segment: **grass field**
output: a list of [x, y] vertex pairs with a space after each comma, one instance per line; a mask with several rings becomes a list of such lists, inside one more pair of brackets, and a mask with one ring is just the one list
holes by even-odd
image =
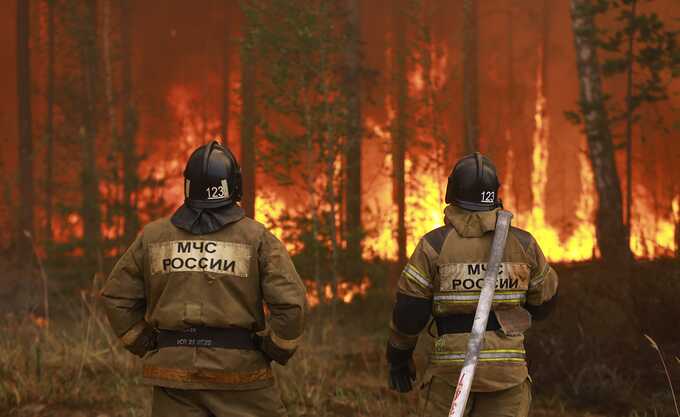
[[[680, 281], [678, 264], [673, 262], [640, 264], [626, 279], [627, 285], [620, 284], [625, 274], [616, 275], [597, 264], [558, 267], [561, 277], [560, 302], [554, 315], [546, 322], [538, 323], [528, 333], [528, 348], [535, 392], [533, 416], [675, 416], [672, 397], [657, 353], [643, 335], [649, 333], [663, 350], [676, 386], [680, 380], [680, 336], [678, 332]], [[145, 416], [149, 407], [150, 389], [140, 384], [139, 360], [123, 351], [111, 334], [92, 291], [68, 291], [70, 295], [53, 298], [54, 314], [48, 328], [38, 319], [26, 313], [7, 313], [0, 322], [0, 415], [33, 417], [60, 416], [94, 417]], [[286, 368], [276, 366], [276, 373], [290, 416], [417, 416], [417, 394], [399, 395], [387, 390], [384, 351], [392, 299], [377, 276], [376, 284], [364, 298], [334, 307], [324, 306], [312, 310], [303, 346]], [[424, 336], [418, 350], [419, 371], [423, 369], [427, 340]]]

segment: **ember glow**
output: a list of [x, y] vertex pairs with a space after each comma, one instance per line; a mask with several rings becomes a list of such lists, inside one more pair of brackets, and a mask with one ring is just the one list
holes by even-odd
[[[370, 280], [365, 276], [360, 282], [354, 282], [342, 281], [337, 283], [337, 298], [344, 303], [350, 303], [358, 296], [364, 296], [371, 286]], [[331, 283], [326, 283], [321, 285], [321, 291], [323, 295], [323, 299], [319, 295], [319, 287], [316, 282], [309, 280], [305, 280], [305, 284], [307, 289], [307, 299], [309, 307], [316, 307], [321, 301], [330, 302], [333, 298], [333, 287]]]
[[31, 323], [33, 323], [37, 328], [42, 329], [47, 328], [49, 324], [49, 321], [45, 317], [39, 316], [33, 314], [29, 314], [28, 317]]

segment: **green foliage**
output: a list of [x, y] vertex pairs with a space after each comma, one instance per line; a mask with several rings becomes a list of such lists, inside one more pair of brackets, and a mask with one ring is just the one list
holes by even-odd
[[[245, 2], [243, 6], [249, 30], [243, 40], [243, 48], [255, 48], [258, 71], [258, 98], [268, 116], [258, 122], [270, 147], [262, 155], [265, 168], [280, 169], [280, 178], [291, 176], [284, 171], [302, 163], [304, 151], [308, 151], [306, 140], [311, 139], [319, 152], [331, 152], [335, 143], [340, 142], [337, 136], [343, 135], [344, 115], [346, 104], [343, 100], [340, 69], [347, 39], [338, 26], [339, 12], [330, 8], [327, 2], [318, 1], [311, 4], [304, 4], [282, 0], [254, 0]], [[328, 137], [328, 131], [336, 132], [336, 137]]]
[[[633, 77], [632, 92], [630, 96], [623, 95], [623, 105], [618, 105], [607, 96], [604, 100], [608, 111], [610, 125], [631, 117], [634, 123], [640, 120], [639, 110], [644, 106], [670, 99], [670, 81], [680, 75], [680, 47], [678, 43], [679, 29], [669, 29], [669, 23], [664, 21], [656, 12], [639, 13], [639, 8], [644, 0], [598, 0], [587, 7], [585, 5], [577, 12], [594, 17], [613, 17], [618, 27], [611, 30], [602, 29], [593, 34], [597, 47], [603, 52], [604, 60], [600, 63], [602, 75], [609, 78], [625, 75], [632, 65]], [[583, 123], [582, 116], [590, 110], [582, 107], [577, 111], [568, 111], [564, 113], [568, 121], [579, 125]], [[632, 53], [628, 54], [631, 35], [633, 44]], [[634, 4], [638, 10], [633, 14]]]
[[[288, 218], [299, 228], [304, 248], [311, 248], [315, 277], [319, 277], [324, 251], [331, 251], [331, 265], [337, 265], [340, 237], [337, 213], [341, 204], [343, 172], [339, 168], [347, 140], [347, 96], [343, 89], [343, 72], [345, 54], [351, 40], [343, 27], [344, 12], [337, 4], [319, 0], [308, 2], [293, 2], [285, 0], [251, 0], [242, 2], [247, 28], [241, 47], [253, 50], [258, 71], [256, 89], [258, 102], [265, 117], [260, 118], [258, 125], [265, 142], [258, 148], [260, 164], [266, 173], [283, 185], [303, 183], [307, 199], [300, 202], [305, 214]], [[330, 277], [337, 276], [332, 267]]]

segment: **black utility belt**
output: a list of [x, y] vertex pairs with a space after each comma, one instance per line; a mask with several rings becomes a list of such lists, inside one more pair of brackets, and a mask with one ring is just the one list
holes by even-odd
[[[450, 334], [469, 333], [472, 329], [474, 321], [474, 314], [457, 314], [453, 315], [439, 317], [435, 317], [438, 333], [439, 335]], [[491, 310], [488, 320], [486, 330], [489, 331], [493, 331], [501, 329], [500, 324], [497, 319], [495, 313]]]
[[238, 328], [192, 327], [181, 331], [165, 330], [159, 330], [157, 338], [157, 344], [158, 348], [174, 347], [204, 347], [233, 349], [256, 350], [256, 347], [252, 339], [252, 333], [246, 329]]

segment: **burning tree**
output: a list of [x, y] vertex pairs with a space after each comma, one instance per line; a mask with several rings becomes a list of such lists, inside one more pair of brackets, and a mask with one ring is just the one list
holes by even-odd
[[[667, 30], [664, 24], [656, 13], [639, 13], [637, 0], [606, 0], [595, 2], [587, 0], [572, 0], [572, 14], [581, 90], [580, 108], [578, 112], [567, 112], [567, 117], [578, 125], [583, 122], [588, 140], [589, 152], [596, 179], [597, 188], [600, 199], [596, 220], [598, 242], [604, 258], [615, 259], [630, 258], [632, 202], [633, 190], [632, 186], [634, 125], [641, 120], [641, 110], [644, 105], [669, 99], [669, 80], [680, 75], [680, 49], [677, 44], [678, 31]], [[622, 194], [614, 156], [615, 150], [626, 147], [626, 189], [625, 224], [623, 218]], [[610, 99], [617, 94], [614, 88], [610, 96], [602, 86], [601, 77], [614, 78], [621, 75], [626, 75], [625, 88], [617, 89], [626, 93], [622, 96], [623, 106]], [[618, 11], [616, 21], [623, 25], [619, 30], [611, 31], [602, 30], [596, 26], [595, 19], [613, 11]], [[620, 122], [624, 122], [624, 142], [621, 146], [615, 142], [616, 135], [613, 131]], [[597, 59], [598, 50], [605, 53], [605, 59], [601, 65]], [[662, 126], [656, 110], [653, 124]]]
[[[289, 210], [287, 219], [295, 224], [292, 238], [303, 243], [298, 265], [303, 275], [308, 274], [315, 278], [320, 289], [323, 276], [329, 276], [336, 290], [343, 245], [341, 221], [341, 208], [343, 204], [343, 180], [342, 159], [348, 147], [348, 126], [356, 130], [355, 123], [348, 123], [348, 101], [353, 97], [345, 91], [349, 84], [342, 70], [351, 38], [343, 31], [342, 24], [344, 10], [321, 0], [304, 4], [284, 0], [253, 0], [244, 4], [247, 32], [244, 37], [245, 48], [256, 52], [258, 65], [256, 83], [257, 99], [266, 117], [259, 118], [258, 125], [265, 141], [260, 147], [259, 161], [264, 171], [281, 185], [304, 184], [305, 196], [301, 201], [288, 200], [297, 211]], [[356, 146], [356, 132], [352, 131], [352, 146]]]

